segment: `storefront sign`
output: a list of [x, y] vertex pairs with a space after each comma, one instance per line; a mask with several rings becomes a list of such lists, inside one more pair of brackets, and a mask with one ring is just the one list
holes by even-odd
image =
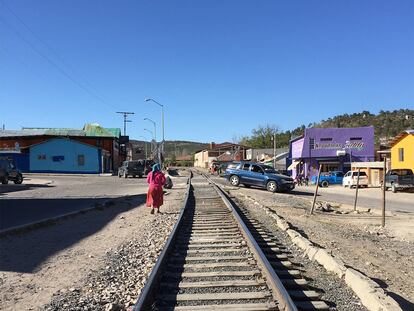
[[315, 149], [337, 149], [335, 150], [343, 149], [355, 149], [360, 150], [364, 149], [364, 142], [362, 141], [357, 141], [353, 142], [348, 142], [344, 144], [340, 143], [332, 142], [315, 142], [314, 150]]
[[343, 145], [339, 143], [330, 142], [328, 143], [315, 143], [315, 149], [339, 149], [343, 148]]
[[352, 142], [347, 142], [344, 147], [344, 148], [349, 149], [355, 149], [362, 150], [364, 147], [364, 142], [362, 141], [356, 141]]

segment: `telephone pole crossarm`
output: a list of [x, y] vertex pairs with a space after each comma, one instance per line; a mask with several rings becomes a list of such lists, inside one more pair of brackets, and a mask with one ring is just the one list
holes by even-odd
[[131, 115], [135, 113], [133, 112], [117, 112], [115, 113], [122, 114], [124, 118], [124, 136], [126, 136], [126, 123], [128, 122], [132, 122], [131, 120], [127, 120], [128, 115]]

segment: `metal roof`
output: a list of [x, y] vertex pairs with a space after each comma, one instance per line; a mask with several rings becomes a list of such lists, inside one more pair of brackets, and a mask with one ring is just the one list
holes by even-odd
[[22, 130], [0, 130], [0, 137], [18, 137], [41, 136], [55, 136], [76, 137], [74, 136], [83, 137], [114, 137], [119, 138], [121, 133], [120, 129], [116, 128], [104, 128], [96, 124], [86, 124], [83, 129], [59, 128], [27, 128], [23, 127]]
[[406, 130], [397, 135], [391, 142], [390, 145], [393, 146], [404, 137], [408, 135], [414, 135], [414, 130], [409, 129], [411, 130]]
[[83, 130], [86, 134], [86, 136], [97, 137], [119, 137], [120, 135], [120, 129], [116, 128], [104, 128], [97, 124], [86, 124], [83, 129]]

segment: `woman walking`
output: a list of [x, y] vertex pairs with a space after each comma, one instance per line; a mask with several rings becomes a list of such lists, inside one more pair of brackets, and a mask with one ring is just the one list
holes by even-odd
[[160, 212], [159, 209], [163, 204], [163, 186], [166, 181], [165, 175], [161, 172], [159, 164], [153, 164], [152, 171], [148, 174], [147, 179], [147, 183], [149, 184], [149, 188], [147, 194], [146, 206], [151, 208], [151, 214], [154, 214], [154, 210], [156, 207], [158, 213]]

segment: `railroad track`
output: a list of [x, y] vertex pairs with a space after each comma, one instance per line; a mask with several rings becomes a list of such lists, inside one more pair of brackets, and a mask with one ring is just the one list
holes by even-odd
[[143, 289], [137, 303], [134, 307], [134, 311], [153, 310], [175, 310], [180, 311], [195, 310], [227, 310], [325, 310], [329, 309], [325, 302], [320, 301], [318, 292], [310, 290], [306, 280], [302, 278], [300, 269], [292, 264], [283, 250], [284, 248], [274, 237], [257, 222], [251, 219], [246, 211], [241, 211], [229, 200], [221, 189], [202, 174], [191, 174], [188, 185], [185, 203], [178, 220]]

